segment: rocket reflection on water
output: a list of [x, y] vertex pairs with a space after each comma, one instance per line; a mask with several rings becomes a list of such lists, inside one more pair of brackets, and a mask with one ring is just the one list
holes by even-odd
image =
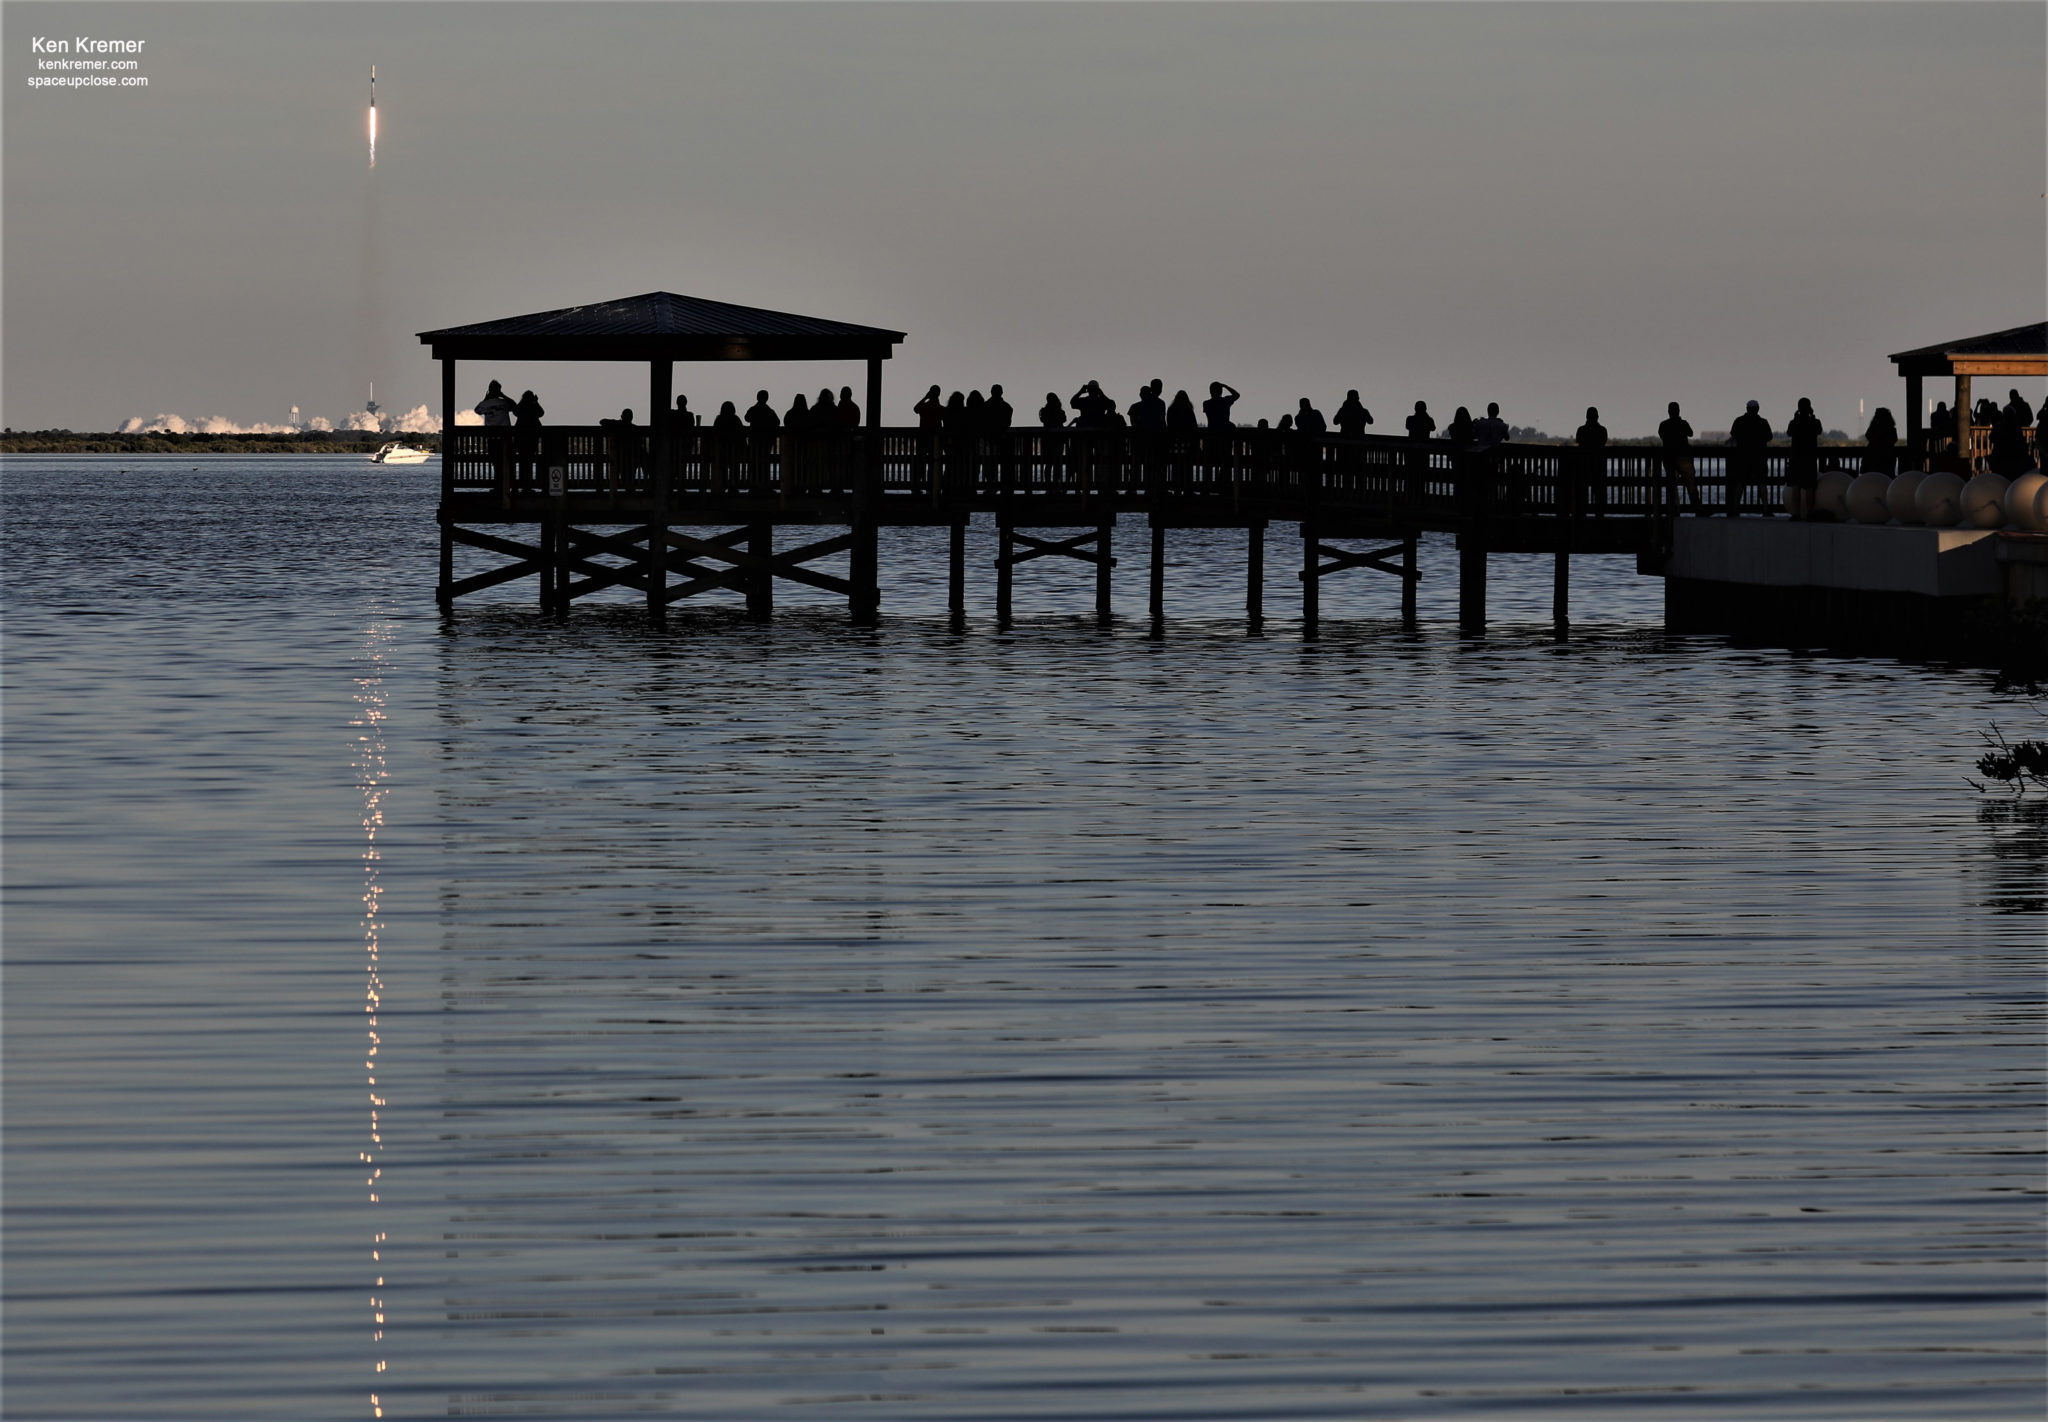
[[369, 165], [373, 170], [376, 162], [377, 114], [375, 88], [376, 77], [374, 64], [370, 71], [370, 92], [368, 118], [369, 156]]

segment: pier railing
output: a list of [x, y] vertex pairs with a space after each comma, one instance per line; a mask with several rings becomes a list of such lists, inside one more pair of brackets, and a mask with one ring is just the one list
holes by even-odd
[[[880, 508], [952, 511], [1074, 501], [1198, 516], [1296, 518], [1328, 513], [1446, 524], [1478, 514], [1501, 518], [1645, 517], [1692, 508], [1691, 492], [1667, 476], [1660, 448], [1618, 444], [1594, 454], [1570, 446], [1506, 443], [1487, 450], [1385, 436], [1317, 436], [1253, 428], [1193, 431], [1022, 428], [984, 433], [905, 428], [725, 432], [695, 426], [670, 437], [665, 477], [657, 484], [650, 431], [643, 427], [556, 426], [530, 437], [508, 428], [457, 428], [444, 437], [445, 494], [555, 495], [582, 505], [655, 496], [680, 507], [708, 500], [878, 502]], [[1693, 479], [1707, 512], [1723, 512], [1732, 493], [1745, 513], [1782, 512], [1789, 448], [1771, 447], [1751, 474], [1731, 486], [1731, 447], [1695, 446]], [[1866, 451], [1861, 445], [1823, 448], [1821, 467], [1861, 468]]]

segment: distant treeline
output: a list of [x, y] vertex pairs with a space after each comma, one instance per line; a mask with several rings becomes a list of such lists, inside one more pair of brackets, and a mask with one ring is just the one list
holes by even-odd
[[0, 453], [244, 453], [368, 453], [395, 439], [429, 450], [439, 450], [438, 434], [393, 435], [358, 431], [297, 431], [269, 434], [75, 432], [67, 429], [23, 431], [0, 430]]

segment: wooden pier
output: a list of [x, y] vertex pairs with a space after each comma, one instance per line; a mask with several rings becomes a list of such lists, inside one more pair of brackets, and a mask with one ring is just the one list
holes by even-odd
[[[1398, 579], [1404, 620], [1414, 622], [1421, 534], [1456, 534], [1460, 625], [1484, 630], [1490, 553], [1549, 553], [1554, 559], [1553, 627], [1568, 632], [1570, 558], [1576, 554], [1635, 554], [1644, 572], [1662, 572], [1678, 516], [1724, 513], [1728, 490], [1740, 489], [1743, 514], [1774, 514], [1781, 506], [1787, 449], [1769, 450], [1763, 471], [1731, 486], [1724, 445], [1691, 451], [1704, 507], [1679, 507], [1656, 446], [1616, 445], [1598, 451], [1511, 442], [1483, 450], [1409, 438], [1325, 436], [1251, 428], [1211, 430], [882, 428], [882, 370], [904, 333], [660, 292], [419, 334], [442, 365], [442, 410], [456, 411], [458, 362], [589, 361], [645, 363], [648, 419], [635, 425], [443, 428], [439, 597], [441, 604], [531, 577], [541, 607], [563, 612], [578, 598], [618, 587], [638, 592], [655, 619], [679, 601], [719, 591], [741, 594], [752, 617], [771, 617], [778, 581], [843, 595], [855, 623], [873, 623], [882, 608], [877, 531], [886, 526], [948, 527], [950, 613], [965, 622], [965, 527], [978, 514], [997, 522], [996, 620], [1008, 625], [1018, 570], [1052, 559], [1091, 567], [1096, 616], [1111, 619], [1118, 519], [1142, 516], [1149, 530], [1149, 609], [1155, 634], [1165, 624], [1167, 543], [1176, 529], [1241, 529], [1246, 537], [1245, 615], [1253, 629], [1260, 624], [1267, 538], [1277, 524], [1297, 537], [1304, 635], [1317, 636], [1323, 580], [1355, 572]], [[714, 430], [672, 410], [675, 363], [736, 360], [864, 362], [865, 424], [824, 428]], [[457, 576], [458, 547], [499, 556], [495, 566]], [[1834, 448], [1827, 454], [1853, 468], [1863, 450]], [[845, 553], [844, 577], [816, 565]]]
[[[513, 429], [467, 427], [447, 432], [443, 451], [441, 603], [531, 577], [541, 606], [561, 612], [577, 598], [618, 586], [641, 592], [651, 614], [715, 590], [743, 594], [751, 616], [771, 616], [778, 580], [841, 594], [855, 622], [872, 622], [881, 608], [878, 529], [909, 526], [949, 528], [949, 611], [965, 618], [965, 528], [972, 515], [992, 515], [998, 528], [995, 618], [1007, 626], [1017, 570], [1046, 558], [1091, 566], [1096, 616], [1111, 618], [1117, 519], [1141, 516], [1150, 530], [1148, 604], [1155, 627], [1165, 619], [1167, 542], [1175, 529], [1241, 529], [1246, 537], [1246, 620], [1261, 622], [1266, 540], [1274, 524], [1298, 537], [1303, 626], [1315, 636], [1323, 579], [1357, 571], [1399, 579], [1403, 619], [1414, 621], [1419, 535], [1444, 531], [1457, 535], [1460, 625], [1484, 629], [1489, 553], [1549, 553], [1555, 560], [1553, 621], [1560, 633], [1569, 627], [1569, 560], [1573, 554], [1633, 554], [1652, 572], [1669, 547], [1671, 519], [1695, 511], [1675, 505], [1656, 447], [1623, 445], [1589, 455], [1568, 446], [1506, 444], [1481, 452], [1393, 437], [1317, 437], [1252, 429], [1188, 432], [1024, 428], [979, 434], [899, 428], [724, 433], [674, 428], [659, 442], [648, 428], [550, 427], [526, 450]], [[1745, 486], [1744, 515], [1770, 515], [1781, 507], [1785, 450], [1770, 450], [1764, 483]], [[1693, 453], [1706, 514], [1725, 514], [1725, 451], [1709, 447]], [[455, 548], [483, 549], [506, 560], [486, 571], [455, 577]], [[847, 553], [845, 577], [812, 565]]]

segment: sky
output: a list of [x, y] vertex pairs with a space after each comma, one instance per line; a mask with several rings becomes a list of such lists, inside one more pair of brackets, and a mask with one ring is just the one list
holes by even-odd
[[[1122, 402], [1150, 377], [1197, 393], [1218, 378], [1243, 391], [1238, 418], [1278, 417], [1306, 394], [1328, 413], [1353, 386], [1389, 429], [1420, 398], [1440, 413], [1497, 400], [1508, 422], [1565, 433], [1595, 404], [1617, 437], [1649, 432], [1674, 398], [1701, 429], [1723, 428], [1751, 397], [1780, 428], [1801, 395], [1835, 428], [1905, 395], [1886, 354], [2048, 317], [2048, 7], [2039, 4], [647, 3], [36, 4], [6, 4], [0, 417], [13, 428], [109, 429], [162, 414], [254, 424], [358, 411], [366, 398], [439, 416], [439, 377], [416, 332], [661, 289], [907, 331], [885, 374], [885, 419], [902, 424], [923, 389], [1003, 386], [1021, 412], [1097, 378]], [[644, 367], [558, 364], [462, 367], [459, 403], [472, 405], [491, 376], [539, 393], [554, 423], [584, 422], [645, 401]], [[35, 89], [35, 38], [140, 38], [146, 88]], [[707, 414], [722, 399], [864, 383], [850, 364], [682, 366], [677, 385]], [[367, 76], [376, 64], [381, 139], [374, 174], [367, 166]]]

